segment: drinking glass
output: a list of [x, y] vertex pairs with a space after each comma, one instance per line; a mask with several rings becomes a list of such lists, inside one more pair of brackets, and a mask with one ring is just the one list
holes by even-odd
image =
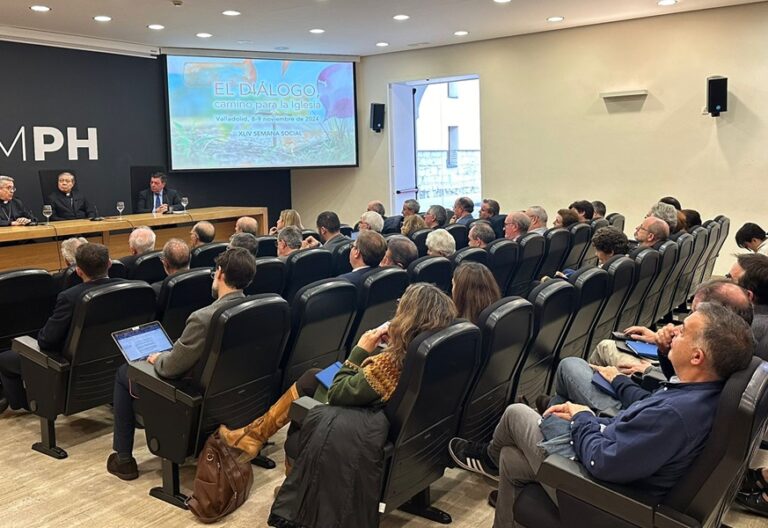
[[119, 214], [120, 218], [122, 218], [122, 212], [124, 211], [125, 207], [125, 203], [122, 201], [118, 201], [116, 205], [116, 208]]
[[188, 197], [182, 197], [181, 200], [181, 205], [182, 205], [184, 209], [184, 213], [186, 213], [186, 209], [188, 205], [189, 202]]
[[50, 225], [50, 216], [51, 218], [53, 212], [52, 210], [52, 206], [50, 205], [44, 205], [43, 208], [42, 213], [46, 218], [46, 225]]

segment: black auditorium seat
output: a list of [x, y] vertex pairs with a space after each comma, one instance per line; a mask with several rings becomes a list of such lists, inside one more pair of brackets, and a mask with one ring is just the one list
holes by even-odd
[[186, 324], [187, 319], [191, 313], [212, 303], [211, 287], [212, 283], [211, 268], [198, 268], [179, 272], [164, 279], [157, 303], [157, 313], [156, 317], [160, 322], [171, 340], [174, 341], [180, 337]]
[[246, 295], [252, 295], [266, 293], [282, 294], [284, 288], [286, 279], [286, 267], [285, 262], [276, 257], [259, 257], [255, 259], [256, 261], [256, 272], [252, 281], [244, 290]]
[[638, 318], [643, 301], [649, 290], [658, 272], [660, 256], [658, 251], [651, 248], [637, 248], [630, 256], [635, 261], [635, 269], [634, 282], [632, 290], [619, 315], [615, 330], [621, 331], [635, 324]]
[[675, 239], [678, 246], [678, 253], [676, 262], [662, 290], [653, 318], [654, 321], [665, 320], [670, 320], [673, 307], [673, 301], [680, 278], [690, 258], [693, 247], [693, 236], [687, 233], [683, 233]]
[[129, 380], [138, 388], [137, 412], [142, 416], [149, 450], [162, 459], [162, 487], [151, 488], [150, 495], [185, 509], [186, 497], [180, 493], [178, 468], [187, 458], [198, 454], [210, 434], [222, 423], [233, 429], [242, 427], [264, 413], [271, 405], [280, 380], [279, 367], [290, 328], [289, 308], [285, 300], [274, 294], [264, 294], [227, 303], [214, 313], [203, 356], [194, 368], [190, 377], [180, 381], [169, 380], [159, 377], [152, 366], [145, 362], [130, 363], [128, 371]]
[[127, 268], [120, 260], [112, 259], [110, 267], [108, 271], [108, 276], [112, 278], [121, 278], [125, 279], [129, 277], [128, 276]]
[[140, 256], [136, 261], [135, 268], [129, 278], [135, 280], [142, 280], [150, 284], [163, 280], [166, 276], [162, 261], [162, 251], [153, 251]]
[[357, 313], [348, 338], [346, 347], [349, 352], [355, 346], [364, 332], [377, 327], [392, 318], [396, 311], [398, 299], [402, 296], [409, 283], [407, 271], [396, 267], [387, 267], [374, 270], [367, 275], [360, 288], [358, 298]]
[[707, 263], [705, 269], [703, 280], [706, 281], [710, 279], [712, 275], [716, 261], [725, 242], [728, 236], [730, 228], [730, 219], [722, 215], [719, 215], [713, 219], [719, 224], [719, 238], [713, 251], [710, 255]]
[[125, 361], [110, 336], [112, 332], [139, 325], [153, 320], [156, 308], [156, 295], [148, 284], [126, 281], [96, 287], [86, 291], [75, 306], [69, 333], [61, 356], [48, 354], [40, 350], [36, 339], [28, 336], [17, 338], [12, 342], [12, 349], [21, 355], [22, 374], [27, 391], [27, 397], [33, 413], [40, 417], [42, 441], [33, 445], [33, 449], [56, 458], [65, 458], [68, 454], [56, 445], [55, 421], [59, 414], [70, 416], [89, 409], [112, 402], [115, 372]]
[[535, 274], [539, 270], [539, 265], [544, 256], [545, 244], [545, 240], [543, 236], [535, 233], [528, 233], [516, 242], [519, 246], [518, 255], [518, 262], [511, 274], [505, 294], [508, 296], [520, 295], [526, 297], [532, 286], [532, 282], [536, 279]]
[[698, 263], [702, 257], [706, 248], [708, 231], [700, 225], [690, 231], [693, 238], [693, 245], [689, 259], [684, 267], [675, 290], [673, 301], [673, 308], [684, 306], [688, 298], [688, 293], [691, 289], [691, 285]]
[[0, 341], [0, 350], [7, 350], [11, 345], [11, 340], [18, 336], [34, 334], [45, 325], [52, 312], [57, 293], [52, 276], [47, 271], [40, 269], [21, 269], [0, 272]]
[[82, 279], [80, 277], [76, 272], [75, 266], [73, 265], [64, 270], [62, 278], [62, 285], [61, 290], [67, 289], [71, 287], [82, 283]]
[[383, 228], [382, 233], [383, 235], [394, 234], [401, 234], [400, 228], [401, 228], [403, 220], [403, 215], [394, 215], [396, 216], [391, 216], [385, 219]]
[[602, 267], [608, 274], [608, 289], [607, 297], [599, 313], [589, 337], [583, 356], [585, 359], [600, 340], [608, 338], [616, 325], [618, 318], [634, 284], [635, 264], [632, 259], [624, 255], [616, 255], [604, 263]]
[[460, 224], [454, 224], [446, 225], [445, 229], [451, 234], [455, 241], [455, 246], [456, 250], [458, 250], [467, 247], [468, 243], [468, 230], [467, 226]]
[[464, 262], [476, 262], [488, 266], [488, 253], [485, 249], [473, 247], [466, 247], [455, 252], [450, 258], [454, 269]]
[[286, 268], [286, 282], [283, 291], [283, 297], [290, 303], [298, 290], [310, 283], [323, 279], [331, 277], [333, 270], [333, 260], [331, 252], [324, 249], [315, 248], [311, 249], [298, 250], [289, 255], [285, 262]]
[[585, 223], [578, 223], [573, 225], [568, 229], [571, 235], [571, 242], [570, 249], [567, 256], [564, 260], [562, 265], [562, 269], [571, 269], [575, 270], [579, 268], [584, 257], [591, 242], [592, 232], [590, 225]]
[[311, 236], [316, 240], [320, 242], [322, 242], [320, 235], [317, 232], [310, 229], [304, 229], [306, 230], [302, 230], [302, 235], [303, 239], [306, 239]]
[[543, 235], [545, 239], [545, 245], [544, 256], [537, 271], [534, 275], [534, 279], [539, 279], [543, 276], [554, 277], [556, 272], [563, 268], [563, 264], [570, 251], [571, 239], [571, 235], [568, 230], [561, 228], [553, 228], [546, 231]]
[[593, 232], [600, 228], [609, 226], [611, 225], [609, 221], [605, 218], [599, 218], [601, 219], [592, 220], [591, 224]]
[[622, 214], [618, 213], [611, 213], [605, 218], [609, 221], [610, 225], [614, 227], [623, 232], [625, 224], [625, 218]]
[[223, 242], [212, 242], [197, 247], [192, 250], [191, 255], [190, 268], [215, 268], [215, 258], [227, 249], [229, 243]]
[[291, 328], [290, 337], [282, 363], [283, 378], [280, 393], [284, 392], [292, 384], [309, 368], [324, 368], [345, 357], [347, 338], [356, 314], [358, 293], [356, 286], [343, 279], [328, 278], [305, 286], [298, 291], [291, 305]]
[[411, 234], [411, 238], [415, 244], [417, 248], [419, 256], [423, 257], [427, 255], [426, 238], [433, 231], [430, 229], [422, 229], [418, 230]]
[[532, 290], [528, 298], [534, 307], [534, 326], [531, 339], [526, 352], [526, 359], [517, 384], [515, 398], [523, 397], [532, 404], [538, 396], [546, 392], [549, 375], [556, 357], [558, 346], [571, 318], [575, 292], [573, 285], [563, 280], [556, 280], [543, 283]]
[[[589, 243], [584, 257], [582, 260], [582, 266], [596, 266], [598, 263], [598, 259], [596, 254], [596, 250], [593, 244]], [[597, 230], [603, 227], [609, 226], [610, 224], [607, 219], [603, 218], [591, 221], [592, 233], [592, 238], [593, 238]]]
[[529, 301], [519, 297], [506, 297], [494, 303], [480, 313], [478, 320], [478, 326], [482, 333], [482, 342], [480, 368], [464, 406], [457, 436], [474, 441], [489, 441], [514, 391], [514, 384], [525, 361], [525, 354], [533, 327], [533, 307]]
[[350, 253], [353, 242], [349, 242], [337, 245], [332, 249], [333, 267], [332, 276], [337, 276], [352, 271], [352, 267], [349, 260]]
[[502, 213], [494, 216], [490, 219], [490, 223], [496, 235], [496, 239], [501, 239], [505, 237], [504, 229], [504, 225], [506, 221], [507, 213]]
[[[719, 527], [742, 481], [746, 466], [757, 449], [768, 419], [768, 364], [754, 357], [749, 367], [735, 374], [727, 381], [720, 397], [712, 430], [702, 451], [676, 485], [660, 500], [644, 494], [635, 487], [604, 482], [589, 475], [581, 464], [557, 455], [550, 455], [540, 467], [537, 476], [538, 483], [527, 484], [517, 498], [514, 508], [515, 523], [528, 528], [580, 528], [586, 526], [600, 528], [628, 528], [633, 527], [680, 528]], [[554, 504], [539, 483], [544, 484], [556, 490], [558, 506]]]
[[256, 257], [277, 257], [277, 236], [262, 236], [257, 238], [257, 242]]
[[659, 257], [658, 270], [651, 284], [639, 310], [635, 324], [646, 327], [652, 327], [656, 321], [655, 318], [656, 309], [664, 288], [667, 284], [668, 279], [677, 261], [678, 251], [677, 243], [673, 241], [667, 240], [659, 247]]
[[720, 224], [713, 220], [708, 220], [702, 225], [707, 231], [707, 243], [702, 255], [697, 263], [692, 280], [691, 286], [687, 296], [692, 297], [695, 290], [704, 280], [705, 273], [710, 259], [717, 249], [717, 245], [719, 241]]
[[425, 256], [417, 259], [410, 263], [407, 270], [409, 277], [410, 283], [424, 282], [433, 284], [445, 292], [450, 295], [452, 287], [452, 274], [451, 263], [448, 258], [435, 256]]
[[354, 229], [350, 226], [346, 224], [341, 224], [340, 229], [339, 231], [345, 236], [349, 237], [351, 238], [353, 230]]
[[514, 242], [502, 238], [495, 240], [486, 246], [488, 254], [488, 264], [496, 280], [502, 294], [506, 291], [510, 280], [518, 264], [519, 252], [519, 246]]

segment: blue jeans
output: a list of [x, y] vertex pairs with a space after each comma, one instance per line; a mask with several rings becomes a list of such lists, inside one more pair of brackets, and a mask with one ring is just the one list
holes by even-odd
[[588, 406], [592, 409], [601, 412], [608, 411], [614, 414], [622, 408], [621, 402], [605, 393], [592, 384], [592, 379], [594, 372], [587, 362], [579, 358], [573, 357], [563, 359], [558, 365], [555, 382], [556, 394], [550, 405], [562, 404], [567, 401]]

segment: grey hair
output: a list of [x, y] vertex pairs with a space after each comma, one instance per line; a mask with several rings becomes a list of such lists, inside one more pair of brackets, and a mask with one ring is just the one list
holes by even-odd
[[382, 216], [378, 213], [374, 211], [367, 211], [361, 215], [361, 221], [367, 223], [370, 227], [370, 229], [376, 232], [381, 233], [383, 226], [384, 222]]
[[156, 240], [156, 236], [152, 229], [146, 226], [140, 226], [132, 231], [129, 237], [129, 246], [140, 255], [154, 250]]
[[83, 237], [73, 237], [62, 241], [60, 250], [63, 258], [68, 266], [75, 264], [75, 254], [78, 247], [89, 242]]
[[302, 246], [303, 236], [301, 230], [294, 226], [287, 226], [280, 230], [277, 236], [277, 241], [284, 241], [289, 249], [298, 249]]
[[426, 245], [428, 249], [433, 251], [441, 256], [448, 257], [454, 253], [456, 249], [455, 244], [455, 240], [451, 234], [445, 229], [436, 229], [428, 234], [426, 240]]
[[744, 319], [728, 308], [717, 303], [702, 302], [698, 305], [696, 313], [702, 314], [709, 322], [703, 329], [699, 337], [699, 341], [710, 360], [711, 367], [720, 379], [726, 379], [736, 372], [745, 369], [749, 364], [754, 354], [756, 347], [755, 339], [751, 329]]
[[677, 226], [677, 211], [674, 206], [662, 202], [658, 202], [652, 206], [650, 212], [650, 216], [658, 218], [666, 222], [670, 226], [670, 231], [674, 231]]
[[418, 201], [413, 199], [409, 199], [404, 202], [404, 207], [411, 211], [415, 214], [419, 213], [420, 209], [420, 205]]
[[538, 218], [541, 225], [546, 226], [548, 222], [548, 216], [546, 211], [543, 207], [539, 206], [530, 206], [527, 211], [529, 214]]

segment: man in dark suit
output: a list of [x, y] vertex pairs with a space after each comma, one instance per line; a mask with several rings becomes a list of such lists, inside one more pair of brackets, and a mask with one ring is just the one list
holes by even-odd
[[183, 240], [176, 238], [172, 238], [163, 246], [162, 255], [162, 261], [164, 270], [167, 276], [164, 280], [156, 282], [151, 285], [158, 299], [159, 299], [162, 288], [168, 278], [182, 271], [189, 270], [191, 255], [190, 248]]
[[382, 235], [372, 230], [362, 230], [350, 249], [349, 261], [352, 267], [352, 271], [341, 275], [338, 278], [347, 280], [353, 283], [359, 290], [367, 275], [378, 268], [387, 250], [387, 245], [386, 241]]
[[181, 197], [177, 191], [166, 187], [167, 179], [166, 173], [158, 172], [151, 175], [150, 180], [150, 188], [140, 191], [138, 195], [137, 208], [136, 213], [146, 213], [153, 212], [158, 214], [162, 214], [171, 211], [175, 211], [182, 210]]
[[[323, 248], [331, 251], [338, 245], [351, 241], [351, 239], [340, 232], [341, 223], [338, 216], [335, 212], [329, 211], [324, 211], [319, 214], [316, 222], [316, 226], [321, 239]], [[319, 247], [321, 243], [311, 236], [303, 241], [302, 249]]]
[[[38, 334], [37, 340], [41, 350], [52, 355], [60, 355], [70, 329], [71, 322], [77, 301], [91, 288], [124, 280], [106, 276], [111, 263], [107, 247], [100, 244], [90, 243], [79, 246], [76, 252], [76, 272], [84, 282], [65, 290], [58, 294], [53, 313]], [[18, 354], [12, 351], [7, 351], [0, 354], [0, 378], [5, 396], [8, 400], [12, 409], [29, 409], [21, 375], [21, 364]]]
[[472, 213], [474, 209], [474, 202], [469, 197], [463, 196], [465, 197], [459, 197], [455, 202], [453, 207], [454, 217], [453, 222], [467, 226], [474, 220]]
[[22, 226], [27, 225], [36, 221], [34, 215], [26, 209], [20, 199], [14, 198], [15, 188], [15, 184], [14, 179], [8, 176], [0, 175], [0, 227], [7, 226]]
[[149, 227], [141, 226], [133, 230], [129, 236], [129, 246], [131, 254], [120, 259], [121, 262], [125, 265], [128, 277], [131, 278], [136, 269], [136, 262], [139, 257], [149, 252], [154, 251], [156, 236], [154, 232]]
[[75, 176], [68, 172], [64, 172], [58, 175], [57, 190], [52, 193], [48, 196], [48, 202], [52, 207], [53, 213], [50, 219], [54, 221], [77, 219], [92, 218], [97, 216], [95, 208], [78, 189], [75, 189]]

